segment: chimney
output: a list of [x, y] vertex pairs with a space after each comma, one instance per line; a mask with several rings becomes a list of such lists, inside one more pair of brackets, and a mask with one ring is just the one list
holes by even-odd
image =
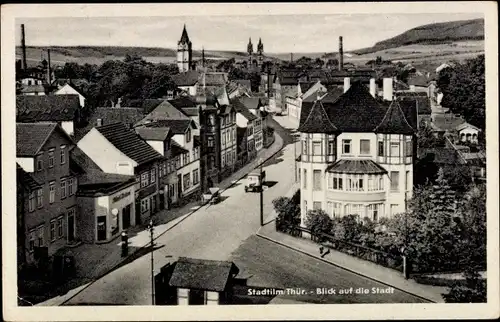
[[47, 49], [47, 58], [48, 62], [47, 71], [47, 80], [49, 86], [51, 83], [51, 62], [50, 53], [50, 49]]
[[391, 78], [384, 78], [383, 81], [383, 99], [388, 101], [392, 101], [393, 99], [393, 79]]
[[370, 93], [375, 99], [376, 95], [376, 85], [375, 78], [371, 78], [370, 81], [370, 88], [369, 86]]
[[27, 69], [26, 49], [25, 38], [25, 29], [24, 24], [21, 24], [21, 38], [22, 54], [23, 70], [26, 71]]
[[349, 77], [345, 77], [344, 80], [344, 93], [347, 92], [347, 91], [350, 87], [350, 79]]
[[344, 57], [343, 50], [343, 38], [341, 35], [339, 38], [339, 70], [342, 71], [343, 69], [343, 55]]

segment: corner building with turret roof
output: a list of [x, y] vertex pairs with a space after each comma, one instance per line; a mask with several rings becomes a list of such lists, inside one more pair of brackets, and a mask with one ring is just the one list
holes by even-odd
[[367, 88], [357, 81], [335, 101], [323, 102], [319, 100], [304, 103], [301, 112], [299, 128], [301, 144], [301, 153], [297, 161], [300, 180], [301, 200], [301, 226], [305, 227], [306, 215], [309, 210], [322, 209], [332, 217], [355, 215], [361, 220], [366, 217], [376, 221], [383, 217], [390, 217], [405, 211], [407, 200], [412, 197], [416, 136], [416, 108], [410, 105], [401, 106], [398, 101], [380, 102], [370, 94]]

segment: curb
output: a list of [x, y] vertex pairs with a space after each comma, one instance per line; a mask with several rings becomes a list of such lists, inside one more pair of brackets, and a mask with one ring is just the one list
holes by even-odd
[[[137, 248], [134, 252], [130, 254], [117, 264], [108, 270], [103, 273], [99, 275], [90, 282], [86, 286], [70, 297], [61, 302], [58, 306], [63, 306], [79, 294], [92, 285], [97, 281], [110, 273], [118, 267], [123, 262], [131, 258], [138, 252], [148, 247], [152, 243], [148, 242], [148, 243], [142, 246]], [[189, 217], [208, 204], [208, 202], [201, 205], [201, 206], [187, 214], [180, 220], [160, 234], [153, 239], [153, 243], [157, 239], [175, 227]], [[278, 150], [272, 154], [264, 160], [256, 165], [254, 169], [258, 167], [265, 162], [273, 157], [278, 153], [284, 148], [283, 140], [282, 138], [282, 143]], [[224, 188], [221, 193], [227, 190], [243, 179], [248, 174], [246, 174], [236, 180], [233, 180], [228, 187]], [[34, 306], [42, 306], [39, 303]], [[275, 132], [274, 135], [279, 136]], [[273, 144], [276, 142], [276, 137], [275, 137], [275, 141]]]
[[386, 285], [395, 289], [426, 301], [432, 303], [438, 303], [438, 302], [410, 292], [382, 281], [376, 279], [367, 275], [360, 273], [348, 268], [343, 267], [339, 265], [317, 256], [311, 254], [299, 249], [288, 245], [284, 243], [263, 235], [258, 232], [257, 231], [256, 236], [274, 243], [292, 250], [313, 258], [342, 269], [376, 282], [381, 284]]

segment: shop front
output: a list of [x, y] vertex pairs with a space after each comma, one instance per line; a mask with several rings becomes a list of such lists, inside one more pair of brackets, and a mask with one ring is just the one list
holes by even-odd
[[128, 229], [136, 224], [134, 201], [135, 195], [134, 186], [133, 184], [107, 196], [101, 196], [96, 199], [96, 238], [97, 242], [107, 242], [115, 238], [123, 231]]

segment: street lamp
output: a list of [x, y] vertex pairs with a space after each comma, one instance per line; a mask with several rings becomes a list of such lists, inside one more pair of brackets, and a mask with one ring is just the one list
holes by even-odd
[[259, 191], [260, 191], [260, 226], [262, 226], [264, 225], [263, 220], [263, 190], [264, 190], [263, 186], [264, 182], [263, 173], [263, 161], [261, 158], [260, 167], [260, 177], [261, 183]]
[[155, 279], [154, 276], [154, 229], [153, 220], [151, 219], [149, 223], [148, 228], [150, 233], [151, 253], [151, 287], [152, 305], [155, 305], [155, 301], [154, 282]]

